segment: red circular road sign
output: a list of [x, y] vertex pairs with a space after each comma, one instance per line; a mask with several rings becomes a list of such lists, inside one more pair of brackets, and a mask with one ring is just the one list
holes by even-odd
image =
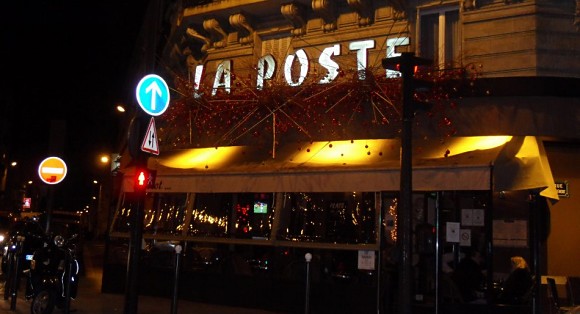
[[42, 181], [48, 184], [57, 184], [61, 182], [65, 177], [67, 173], [67, 167], [65, 162], [61, 159], [57, 157], [48, 157], [41, 162], [38, 169], [38, 174]]

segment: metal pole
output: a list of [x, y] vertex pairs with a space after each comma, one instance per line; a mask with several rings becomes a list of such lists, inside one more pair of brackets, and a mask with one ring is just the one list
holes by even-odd
[[[378, 198], [381, 200], [378, 213], [378, 239], [377, 239], [379, 250], [378, 249], [377, 274], [376, 309], [376, 313], [379, 314], [381, 313], [381, 304], [385, 301], [381, 299], [382, 286], [383, 281], [382, 278], [383, 274], [382, 273], [383, 269], [382, 268], [383, 258], [382, 260], [383, 246], [382, 242], [383, 238], [383, 211], [382, 196], [380, 192], [377, 194], [382, 197]], [[374, 200], [377, 200], [376, 196]]]
[[45, 233], [48, 234], [50, 233], [52, 216], [53, 209], [54, 195], [54, 186], [49, 184], [48, 189], [48, 196], [47, 203], [46, 216], [45, 229]]
[[143, 225], [143, 210], [145, 198], [145, 192], [143, 191], [137, 193], [137, 201], [133, 213], [133, 226], [131, 229], [131, 234], [129, 255], [125, 293], [125, 305], [124, 314], [137, 314], [138, 302], [138, 290], [139, 268], [139, 263], [141, 252]]
[[309, 314], [310, 310], [309, 308], [310, 298], [310, 263], [312, 259], [312, 255], [311, 253], [307, 253], [305, 254], [306, 266], [306, 275], [305, 304], [305, 314]]
[[69, 314], [70, 312], [71, 289], [72, 275], [73, 269], [72, 264], [73, 262], [71, 253], [69, 248], [65, 246], [64, 250], [67, 250], [66, 260], [67, 268], [68, 273], [66, 277], [65, 296], [65, 305], [63, 311], [65, 314]]
[[[133, 224], [131, 232], [131, 240], [127, 273], [126, 289], [125, 294], [125, 314], [137, 314], [138, 294], [139, 263], [143, 236], [143, 213], [145, 201], [145, 191], [140, 191], [137, 195], [137, 204], [133, 216]], [[162, 21], [163, 14], [165, 13], [164, 6], [164, 0], [153, 0], [149, 3], [145, 18], [142, 33], [151, 36], [144, 40], [143, 44], [144, 50], [144, 56], [143, 63], [145, 72], [154, 72], [156, 63], [155, 60], [159, 35], [158, 31]], [[147, 158], [142, 151], [134, 152], [138, 156], [134, 156], [136, 168], [147, 168]], [[139, 132], [137, 142], [141, 141], [143, 133]], [[138, 124], [141, 128], [147, 124], [144, 121]], [[139, 112], [136, 117], [139, 119], [144, 119], [138, 115], [144, 112]]]
[[399, 283], [399, 287], [398, 306], [400, 314], [411, 314], [412, 308], [412, 290], [413, 286], [412, 261], [412, 122], [415, 109], [413, 96], [414, 84], [414, 70], [416, 65], [422, 65], [431, 64], [430, 60], [415, 57], [413, 53], [403, 53], [398, 57], [383, 59], [383, 67], [388, 68], [397, 64], [402, 75], [402, 125], [401, 142], [400, 187], [400, 206], [398, 212], [399, 229], [398, 234], [399, 235], [398, 246], [400, 254], [398, 279]]
[[4, 300], [8, 300], [10, 296], [11, 291], [10, 290], [12, 286], [12, 281], [14, 280], [13, 276], [13, 272], [14, 262], [15, 250], [11, 247], [15, 244], [11, 242], [9, 242], [9, 244], [8, 251], [6, 255], [7, 261], [6, 279], [5, 283], [4, 296]]
[[439, 209], [440, 201], [440, 193], [437, 191], [435, 201], [435, 213], [436, 235], [436, 253], [435, 276], [435, 314], [439, 314], [440, 296], [439, 292], [440, 276], [440, 267], [441, 261], [440, 240], [441, 242], [440, 233], [440, 207]]
[[402, 84], [403, 112], [401, 143], [400, 198], [401, 202], [400, 210], [398, 213], [400, 221], [400, 245], [401, 259], [399, 267], [399, 285], [401, 289], [399, 297], [399, 312], [402, 314], [411, 314], [413, 278], [412, 269], [412, 169], [412, 121], [413, 117], [412, 94], [412, 87], [411, 82], [413, 74], [411, 60], [404, 58], [401, 64], [401, 69], [403, 80]]
[[539, 288], [541, 283], [540, 278], [541, 278], [540, 263], [540, 241], [544, 240], [539, 238], [540, 226], [540, 209], [539, 201], [540, 197], [536, 191], [530, 193], [530, 218], [532, 227], [531, 232], [531, 240], [533, 275], [534, 283], [532, 295], [532, 313], [536, 314], [540, 312], [539, 301]]
[[173, 294], [173, 298], [171, 308], [171, 312], [172, 314], [176, 314], [177, 312], [178, 294], [179, 282], [180, 266], [181, 268], [180, 262], [181, 258], [182, 246], [180, 245], [176, 245], [175, 250], [176, 255], [175, 256], [175, 268], [174, 279]]
[[22, 255], [23, 245], [25, 238], [24, 236], [18, 236], [17, 241], [16, 254], [14, 255], [15, 261], [10, 288], [11, 299], [10, 310], [14, 311], [16, 310], [16, 306], [18, 287], [20, 280], [20, 260]]

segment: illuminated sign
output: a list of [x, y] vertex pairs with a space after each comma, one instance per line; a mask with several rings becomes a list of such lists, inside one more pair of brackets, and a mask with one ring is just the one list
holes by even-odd
[[164, 79], [157, 75], [153, 74], [149, 74], [142, 78], [138, 84], [136, 90], [136, 99], [143, 110], [148, 114], [152, 116], [158, 116], [164, 113], [168, 107], [170, 100], [169, 88]]
[[30, 198], [25, 198], [27, 197], [23, 198], [23, 203], [22, 205], [23, 209], [30, 209], [31, 207], [32, 199]]
[[[309, 65], [309, 57], [304, 49], [300, 49], [287, 56], [282, 67], [285, 82], [290, 86], [299, 86], [304, 83], [308, 75]], [[326, 70], [327, 74], [317, 83], [322, 84], [328, 84], [334, 81], [338, 76], [340, 65], [331, 58], [341, 55], [341, 47], [338, 43], [332, 46], [324, 48], [318, 59], [318, 64]], [[357, 41], [351, 42], [348, 46], [350, 51], [356, 51], [356, 56], [358, 76], [359, 80], [364, 80], [368, 61], [368, 50], [375, 48], [375, 40], [370, 39], [368, 40]], [[232, 69], [232, 60], [223, 60], [217, 66], [212, 88], [212, 96], [216, 95], [218, 90], [222, 89], [227, 93], [231, 93]], [[256, 89], [261, 90], [264, 88], [264, 82], [273, 78], [277, 64], [276, 59], [269, 54], [261, 57], [258, 61], [257, 70]], [[396, 53], [396, 47], [409, 45], [409, 37], [391, 38], [386, 41], [386, 58], [400, 56], [400, 53]], [[203, 75], [204, 65], [198, 65], [195, 70], [194, 79], [194, 96], [199, 97], [198, 93]], [[299, 72], [298, 77], [293, 77], [292, 72], [292, 68], [296, 62], [299, 66]], [[399, 75], [398, 71], [386, 70], [387, 77], [394, 77]]]

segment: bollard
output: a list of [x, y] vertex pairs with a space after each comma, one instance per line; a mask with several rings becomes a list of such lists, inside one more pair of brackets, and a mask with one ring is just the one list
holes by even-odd
[[9, 246], [7, 254], [6, 253], [7, 263], [6, 276], [4, 292], [4, 300], [8, 300], [10, 296], [13, 278], [14, 256], [14, 249], [11, 247], [15, 244], [9, 242]]
[[305, 254], [306, 266], [306, 287], [305, 292], [306, 290], [305, 297], [305, 314], [309, 314], [309, 306], [310, 300], [309, 302], [310, 294], [310, 263], [312, 259], [312, 255], [311, 253], [307, 253]]
[[[73, 264], [72, 257], [70, 252], [67, 252], [66, 260], [68, 273], [66, 277], [66, 279], [64, 277], [63, 280], [66, 280], [65, 290], [65, 302], [63, 310], [64, 314], [69, 314], [70, 312], [71, 296], [71, 287], [73, 268]], [[68, 247], [64, 249], [68, 250]]]
[[18, 288], [20, 280], [20, 262], [22, 255], [23, 243], [26, 237], [22, 236], [18, 236], [14, 258], [14, 267], [12, 270], [12, 278], [10, 288], [11, 299], [10, 308], [11, 312], [16, 310], [16, 305]]
[[176, 255], [175, 256], [175, 268], [174, 279], [173, 294], [173, 298], [171, 306], [171, 312], [172, 314], [176, 314], [177, 313], [178, 291], [179, 284], [180, 262], [181, 258], [182, 246], [180, 245], [176, 245], [175, 250]]

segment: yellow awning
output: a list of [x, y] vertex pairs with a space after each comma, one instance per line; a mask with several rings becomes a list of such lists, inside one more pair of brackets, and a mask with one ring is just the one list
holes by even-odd
[[[249, 146], [238, 146], [174, 150], [149, 159], [149, 168], [156, 170], [156, 187], [149, 191], [183, 192], [303, 192], [376, 191], [396, 191], [400, 189], [400, 139], [369, 139], [363, 140], [315, 142], [286, 144], [274, 153], [267, 149]], [[534, 189], [541, 190], [540, 194], [557, 200], [557, 194], [551, 172], [542, 143], [536, 137], [483, 136], [479, 137], [451, 137], [443, 141], [429, 140], [415, 140], [413, 144], [413, 191], [473, 190], [489, 190], [500, 191]], [[132, 191], [132, 174], [126, 170], [125, 191]]]

